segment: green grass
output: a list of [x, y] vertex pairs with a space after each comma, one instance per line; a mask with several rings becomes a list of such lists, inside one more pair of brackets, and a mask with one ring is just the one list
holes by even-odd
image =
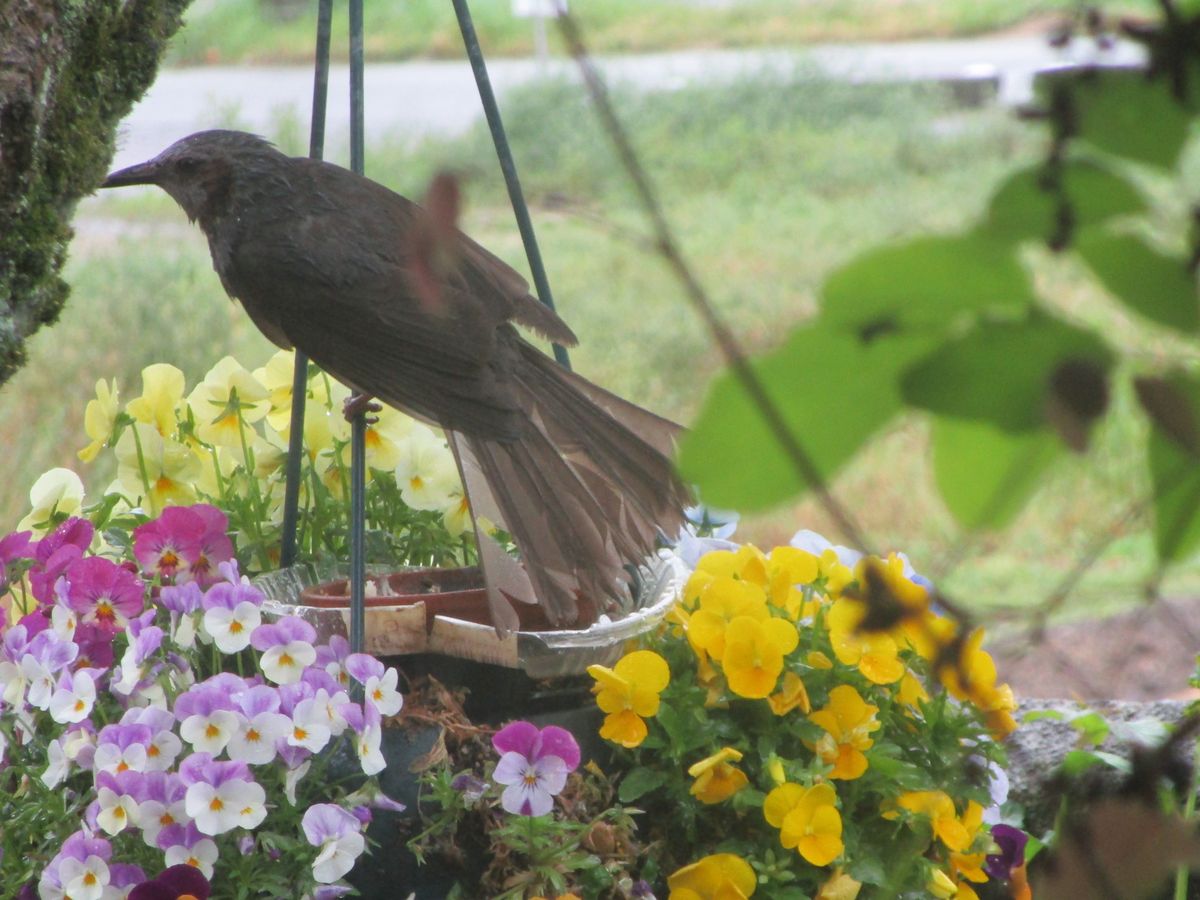
[[[746, 0], [728, 3], [697, 3], [678, 0], [578, 0], [570, 7], [584, 26], [593, 52], [640, 52], [697, 47], [746, 47], [849, 40], [890, 40], [974, 35], [1019, 25], [1033, 17], [1045, 17], [1078, 11], [1080, 0]], [[316, 0], [222, 0], [196, 4], [187, 14], [185, 29], [173, 40], [169, 60], [176, 64], [311, 62]], [[367, 3], [365, 10], [365, 47], [368, 59], [378, 60], [423, 57], [461, 57], [463, 47], [449, 0], [409, 0], [403, 3]], [[485, 52], [502, 55], [527, 55], [533, 52], [533, 24], [511, 14], [511, 0], [475, 0], [470, 7]], [[1152, 0], [1100, 0], [1097, 7], [1146, 14], [1158, 9]], [[344, 15], [335, 16], [333, 51], [335, 58], [344, 59], [348, 49]], [[553, 27], [549, 36], [554, 53], [561, 49]]]
[[[616, 97], [686, 253], [743, 343], [752, 350], [770, 348], [813, 313], [823, 277], [854, 254], [888, 239], [960, 228], [978, 215], [996, 181], [1042, 146], [1034, 131], [998, 110], [956, 111], [938, 89], [880, 88], [759, 78], [720, 88]], [[75, 291], [62, 323], [37, 335], [28, 367], [0, 391], [0, 428], [17, 437], [1, 508], [7, 522], [24, 514], [24, 491], [50, 465], [69, 464], [83, 442], [81, 415], [96, 378], [118, 376], [126, 399], [141, 391], [136, 374], [149, 361], [172, 360], [194, 380], [227, 351], [254, 367], [270, 352], [239, 309], [226, 300], [207, 262], [204, 240], [165, 196], [150, 193], [98, 197], [83, 215], [113, 217], [154, 233], [120, 242], [90, 241], [76, 246], [68, 274]], [[687, 423], [721, 362], [667, 270], [637, 236], [645, 231], [620, 171], [579, 94], [560, 84], [515, 93], [504, 110], [560, 310], [582, 339], [572, 358], [579, 372], [666, 415]], [[1032, 607], [1147, 482], [1139, 461], [1144, 432], [1129, 397], [1120, 394], [1089, 458], [1068, 458], [1049, 478], [1011, 530], [977, 540], [943, 583], [969, 607]], [[900, 421], [852, 461], [833, 487], [881, 549], [906, 549], [921, 569], [935, 575], [960, 536], [932, 487], [924, 422], [914, 417]], [[488, 137], [481, 128], [463, 138], [420, 145], [374, 144], [368, 151], [368, 174], [404, 193], [420, 197], [433, 171], [448, 166], [464, 176], [466, 230], [524, 271], [526, 266]], [[1147, 522], [1125, 528], [1081, 585], [1067, 612], [1075, 615], [1118, 608], [1136, 601], [1153, 567]], [[1040, 284], [1076, 315], [1097, 317], [1148, 354], [1163, 346], [1161, 336], [1123, 321], [1071, 267], [1031, 256]], [[786, 538], [801, 525], [835, 536], [828, 517], [809, 499], [744, 524], [743, 535], [766, 545]], [[1192, 564], [1165, 583], [1168, 594], [1200, 589], [1200, 568]], [[83, 472], [93, 492], [105, 486], [108, 474]], [[813, 371], [814, 379], [836, 379], [838, 371]]]

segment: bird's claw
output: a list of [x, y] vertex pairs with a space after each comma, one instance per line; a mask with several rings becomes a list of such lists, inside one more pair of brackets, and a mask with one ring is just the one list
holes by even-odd
[[[349, 396], [343, 403], [343, 415], [350, 422], [359, 415], [381, 412], [383, 406], [369, 394], [360, 393]], [[376, 424], [379, 420], [377, 416], [369, 415], [365, 420], [368, 425]]]

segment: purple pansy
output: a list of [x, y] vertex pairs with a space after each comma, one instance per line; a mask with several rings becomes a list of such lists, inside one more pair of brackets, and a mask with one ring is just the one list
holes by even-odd
[[197, 868], [186, 864], [179, 864], [167, 868], [153, 879], [139, 884], [128, 896], [128, 900], [180, 900], [180, 898], [195, 898], [195, 900], [206, 900], [210, 895], [211, 888], [209, 882]]
[[1011, 880], [1012, 871], [1024, 865], [1026, 846], [1028, 842], [1028, 835], [1020, 829], [1001, 823], [992, 826], [991, 831], [992, 838], [999, 847], [1001, 852], [986, 856], [985, 870], [990, 878], [1002, 882]]
[[510, 813], [539, 817], [551, 811], [554, 797], [564, 788], [568, 774], [578, 766], [580, 759], [578, 744], [570, 732], [555, 725], [540, 729], [527, 721], [516, 721], [502, 728], [493, 738], [493, 747], [502, 754], [493, 774], [493, 780], [506, 786], [501, 798], [501, 806]]

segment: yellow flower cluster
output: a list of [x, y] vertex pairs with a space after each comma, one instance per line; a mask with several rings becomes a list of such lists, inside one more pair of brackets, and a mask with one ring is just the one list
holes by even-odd
[[[871, 752], [887, 717], [888, 727], [915, 733], [930, 712], [930, 682], [937, 681], [954, 699], [974, 705], [997, 738], [1013, 730], [1014, 697], [1007, 685], [998, 685], [994, 661], [981, 649], [982, 629], [963, 637], [957, 620], [938, 613], [926, 584], [911, 575], [902, 556], [864, 557], [847, 566], [832, 548], [818, 554], [788, 546], [765, 553], [748, 544], [708, 553], [699, 560], [670, 616], [664, 640], [673, 640], [685, 655], [669, 657], [693, 672], [680, 689], [704, 704], [707, 716], [726, 716], [753, 703], [796, 736], [789, 760], [751, 740], [710, 743], [699, 761], [684, 760], [691, 796], [706, 806], [722, 805], [753, 785], [769, 792], [734, 805], [737, 810], [760, 803], [766, 824], [778, 831], [778, 841], [812, 867], [831, 867], [813, 889], [821, 900], [852, 900], [862, 885], [835, 864], [844, 856], [843, 815], [862, 816], [861, 792], [838, 784], [862, 779], [871, 768]], [[879, 794], [869, 816], [925, 821], [939, 848], [926, 890], [932, 895], [974, 899], [972, 884], [987, 880], [982, 868], [989, 842], [980, 804], [972, 800], [957, 808], [950, 794], [934, 790]], [[660, 695], [671, 683], [670, 666], [658, 652], [637, 649], [610, 668], [592, 666], [598, 705], [607, 715], [600, 735], [631, 749], [640, 746], [649, 734], [645, 720], [659, 713]], [[736, 854], [718, 852], [679, 870], [670, 878], [671, 898], [749, 897], [754, 888], [753, 869]], [[667, 733], [653, 748], [670, 747], [675, 738]], [[891, 739], [879, 758], [896, 759]], [[804, 725], [790, 725], [785, 717], [800, 717]], [[867, 790], [879, 791], [877, 778]], [[671, 710], [686, 718], [687, 709]]]
[[[230, 356], [220, 361], [187, 393], [184, 373], [170, 364], [153, 364], [142, 370], [142, 393], [121, 407], [116, 382], [97, 381], [95, 398], [86, 406], [84, 425], [90, 443], [77, 454], [85, 463], [94, 460], [105, 446], [112, 446], [118, 463], [116, 478], [104, 493], [119, 494], [154, 516], [166, 505], [192, 502], [204, 497], [218, 500], [237, 487], [236, 478], [252, 478], [265, 503], [265, 515], [276, 525], [282, 516], [283, 471], [291, 425], [293, 352], [278, 352], [261, 368], [251, 372]], [[368, 424], [366, 442], [367, 471], [393, 474], [402, 500], [412, 509], [440, 511], [449, 534], [459, 535], [470, 527], [469, 512], [453, 458], [442, 434], [387, 406]], [[350, 390], [314, 369], [310, 375], [303, 427], [305, 450], [315, 476], [337, 499], [344, 495], [349, 458], [350, 427], [341, 410]], [[39, 496], [35, 509], [46, 500]]]

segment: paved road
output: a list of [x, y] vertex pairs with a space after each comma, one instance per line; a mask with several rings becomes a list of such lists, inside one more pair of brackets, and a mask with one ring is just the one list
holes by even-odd
[[[1040, 37], [1015, 37], [971, 40], [873, 44], [824, 45], [799, 50], [705, 51], [600, 58], [602, 67], [610, 81], [631, 83], [646, 89], [671, 89], [693, 82], [727, 80], [763, 70], [799, 71], [859, 81], [997, 77], [1001, 102], [1018, 103], [1028, 99], [1035, 71], [1091, 58], [1084, 47], [1068, 52], [1052, 51]], [[271, 133], [282, 116], [292, 117], [307, 135], [313, 79], [310, 68], [214, 68], [165, 70], [123, 126], [116, 161], [121, 166], [147, 159], [176, 139], [198, 129], [228, 123], [231, 114], [242, 127]], [[367, 63], [365, 104], [369, 136], [451, 134], [462, 132], [482, 115], [472, 75], [465, 62]], [[576, 77], [575, 65], [569, 60], [496, 59], [488, 64], [492, 82], [500, 99], [513, 88], [539, 78]], [[335, 67], [331, 73], [328, 119], [331, 145], [344, 144], [348, 117], [348, 75], [345, 67]], [[1141, 58], [1138, 46], [1123, 43], [1102, 58], [1112, 64], [1136, 64]]]

